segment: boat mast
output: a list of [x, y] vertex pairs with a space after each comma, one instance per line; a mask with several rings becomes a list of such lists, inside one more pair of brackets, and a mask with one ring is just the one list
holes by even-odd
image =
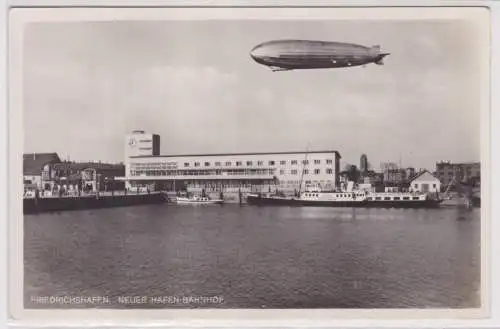
[[451, 181], [449, 183], [443, 195], [443, 197], [446, 197], [447, 196], [452, 185], [454, 182], [456, 185], [456, 181], [454, 176]]
[[304, 173], [307, 159], [309, 151], [309, 142], [306, 147], [305, 157], [303, 161], [303, 163], [301, 177], [300, 181], [299, 186], [298, 196], [300, 196], [302, 184], [303, 182]]

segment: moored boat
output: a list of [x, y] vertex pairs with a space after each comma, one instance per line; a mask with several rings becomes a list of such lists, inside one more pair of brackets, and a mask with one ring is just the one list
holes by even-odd
[[178, 197], [173, 200], [177, 204], [188, 204], [201, 205], [218, 204], [222, 204], [224, 200], [220, 199], [211, 199], [205, 196], [194, 196], [190, 197]]
[[431, 208], [438, 207], [442, 200], [430, 198], [427, 194], [404, 192], [381, 193], [362, 191], [341, 192], [335, 191], [305, 191], [297, 197], [283, 197], [270, 195], [256, 194], [251, 194], [247, 196], [247, 203], [253, 205], [275, 205], [298, 206], [344, 207], [387, 208]]

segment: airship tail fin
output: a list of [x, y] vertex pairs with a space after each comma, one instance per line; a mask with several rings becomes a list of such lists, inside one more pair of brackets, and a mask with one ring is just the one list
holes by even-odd
[[384, 61], [383, 61], [386, 56], [390, 54], [388, 53], [383, 53], [385, 54], [380, 54], [374, 62], [376, 63], [374, 64], [380, 65], [384, 65]]
[[376, 57], [374, 56], [378, 56], [381, 52], [381, 48], [380, 45], [376, 45], [372, 46], [369, 50], [370, 55]]

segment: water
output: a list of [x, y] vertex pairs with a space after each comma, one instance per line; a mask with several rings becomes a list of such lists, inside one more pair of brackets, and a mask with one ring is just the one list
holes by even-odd
[[[133, 207], [33, 215], [25, 215], [25, 307], [30, 308], [71, 308], [90, 307], [113, 308], [181, 308], [203, 307], [220, 308], [451, 308], [479, 307], [480, 265], [480, 211], [454, 209], [377, 209], [262, 207], [230, 205], [218, 206], [183, 206], [149, 205]], [[88, 303], [68, 302], [61, 297], [103, 296], [103, 303]], [[199, 299], [186, 300], [188, 296], [213, 298], [208, 301]], [[171, 296], [154, 302], [154, 297]], [[137, 298], [131, 302], [124, 296]]]

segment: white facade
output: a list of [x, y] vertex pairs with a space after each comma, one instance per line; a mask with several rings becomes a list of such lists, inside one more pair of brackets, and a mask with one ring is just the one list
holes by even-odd
[[[338, 183], [338, 179], [340, 155], [335, 151], [297, 152], [228, 154], [170, 155], [159, 156], [159, 135], [145, 133], [144, 131], [135, 131], [125, 138], [125, 177], [126, 187], [146, 186], [163, 190], [175, 190], [183, 187], [213, 190], [244, 189], [277, 189], [285, 191], [295, 191], [309, 184], [319, 186], [324, 189], [335, 189]], [[303, 185], [299, 188], [301, 180]]]
[[126, 158], [138, 156], [148, 156], [159, 155], [159, 135], [155, 134], [150, 134], [140, 130], [132, 131], [132, 134], [127, 135], [125, 141], [125, 156]]
[[429, 171], [425, 171], [411, 181], [410, 186], [410, 192], [421, 192], [425, 193], [432, 192], [439, 192], [441, 188], [441, 184], [440, 180], [433, 175]]
[[188, 185], [196, 187], [247, 187], [258, 186], [268, 188], [293, 191], [298, 190], [301, 180], [303, 184], [302, 188], [307, 184], [318, 185], [325, 189], [335, 189], [337, 182], [339, 155], [336, 151], [322, 151], [320, 152], [308, 152], [307, 157], [304, 152], [259, 153], [239, 154], [220, 154], [134, 157], [129, 158], [127, 162], [126, 180], [130, 187], [134, 182], [173, 181], [183, 181]]
[[125, 151], [125, 171], [127, 176], [130, 171], [130, 163], [129, 159], [132, 157], [143, 156], [152, 156], [159, 155], [160, 151], [160, 136], [155, 134], [151, 134], [141, 130], [135, 130], [130, 134], [125, 137], [125, 143], [124, 147]]

